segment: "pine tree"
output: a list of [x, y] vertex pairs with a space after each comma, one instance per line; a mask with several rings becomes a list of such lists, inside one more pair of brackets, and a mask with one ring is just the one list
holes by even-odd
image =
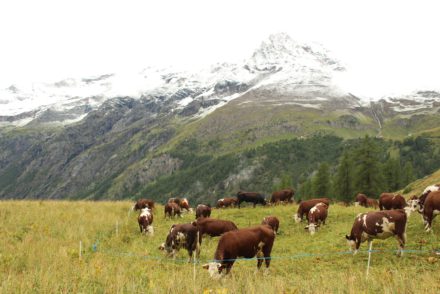
[[300, 187], [298, 194], [299, 198], [299, 199], [303, 200], [310, 199], [312, 195], [312, 183], [310, 179], [307, 179]]
[[313, 194], [318, 197], [327, 197], [330, 195], [328, 195], [330, 191], [330, 171], [329, 166], [327, 163], [323, 163], [319, 165], [318, 171], [313, 180]]
[[340, 162], [337, 170], [334, 182], [334, 192], [337, 199], [347, 203], [351, 202], [354, 195], [353, 184], [353, 168], [354, 170], [353, 162], [349, 156], [348, 152], [344, 152], [341, 158], [340, 157]]
[[361, 144], [358, 148], [355, 153], [355, 167], [356, 165], [354, 182], [356, 191], [361, 192], [371, 197], [377, 197], [380, 193], [384, 191], [384, 182], [380, 161], [380, 151], [378, 146], [370, 137], [366, 136]]
[[415, 179], [414, 171], [412, 163], [409, 161], [407, 161], [404, 166], [403, 170], [402, 171], [402, 186], [405, 186], [414, 181]]

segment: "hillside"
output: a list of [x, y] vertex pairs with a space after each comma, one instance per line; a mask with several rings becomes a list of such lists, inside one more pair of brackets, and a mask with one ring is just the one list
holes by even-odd
[[[335, 165], [343, 146], [367, 135], [383, 139], [384, 144], [393, 144], [421, 136], [433, 143], [429, 152], [422, 151], [423, 160], [411, 159], [412, 164], [419, 167], [415, 176], [422, 177], [440, 167], [437, 163], [438, 133], [440, 102], [440, 94], [434, 91], [416, 90], [412, 93], [399, 96], [365, 99], [347, 91], [338, 84], [337, 76], [347, 71], [343, 64], [321, 45], [299, 43], [284, 33], [270, 36], [244, 60], [235, 64], [216, 64], [196, 72], [175, 70], [171, 68], [148, 68], [128, 76], [109, 73], [94, 77], [74, 78], [34, 85], [29, 89], [14, 85], [0, 91], [0, 198], [55, 199], [124, 199], [150, 192], [152, 198], [161, 199], [182, 194], [194, 199], [212, 200], [217, 196], [226, 195], [238, 188], [249, 189], [255, 188], [268, 193], [284, 174], [290, 175], [294, 186], [303, 178], [313, 173], [320, 161]], [[311, 147], [316, 137], [327, 137], [321, 148]], [[302, 148], [315, 151], [323, 158], [310, 154], [301, 159]], [[279, 167], [269, 166], [269, 161], [281, 163]], [[426, 162], [429, 155], [433, 158], [432, 162]]]
[[410, 197], [414, 195], [420, 196], [425, 188], [431, 185], [440, 183], [440, 170], [438, 170], [432, 174], [419, 179], [408, 185], [404, 189], [400, 191], [406, 198]]
[[[240, 260], [235, 263], [229, 276], [219, 281], [212, 280], [201, 265], [212, 259], [219, 237], [203, 239], [200, 264], [187, 264], [187, 252], [180, 250], [175, 261], [166, 258], [157, 248], [164, 241], [171, 224], [193, 222], [194, 215], [184, 215], [182, 219], [171, 220], [163, 219], [162, 205], [157, 206], [154, 222], [155, 236], [142, 236], [139, 231], [135, 213], [130, 213], [131, 202], [4, 201], [0, 201], [0, 216], [2, 220], [0, 246], [0, 293], [40, 292], [44, 293], [61, 292], [135, 292], [168, 293], [176, 291], [176, 280], [179, 293], [273, 293], [376, 293], [380, 292], [435, 293], [440, 291], [437, 275], [440, 269], [439, 257], [431, 252], [440, 248], [440, 226], [438, 218], [434, 221], [432, 234], [424, 233], [421, 219], [416, 213], [410, 217], [407, 229], [407, 250], [401, 258], [395, 256], [397, 245], [395, 238], [374, 241], [370, 272], [370, 276], [366, 278], [367, 254], [367, 243], [361, 244], [361, 250], [355, 257], [350, 254], [344, 237], [350, 230], [356, 215], [367, 210], [361, 207], [346, 207], [335, 204], [330, 206], [327, 222], [313, 237], [304, 230], [304, 223], [295, 224], [292, 217], [298, 205], [218, 210], [214, 209], [211, 217], [232, 220], [241, 228], [259, 224], [264, 216], [275, 215], [280, 219], [280, 230], [275, 240], [270, 268], [267, 275], [256, 270], [256, 260]], [[79, 245], [82, 241], [82, 252], [79, 258]]]

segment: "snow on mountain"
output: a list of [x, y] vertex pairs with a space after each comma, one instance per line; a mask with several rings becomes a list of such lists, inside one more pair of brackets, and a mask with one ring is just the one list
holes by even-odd
[[[155, 68], [149, 67], [139, 72], [129, 73], [113, 73], [87, 78], [72, 78], [50, 83], [37, 83], [30, 85], [12, 85], [5, 89], [0, 89], [0, 122], [24, 125], [46, 114], [46, 118], [39, 120], [45, 122], [59, 122], [70, 123], [82, 118], [89, 112], [96, 109], [107, 100], [116, 97], [126, 97], [152, 99], [158, 103], [166, 102], [173, 105], [172, 110], [187, 115], [203, 116], [252, 90], [266, 90], [274, 94], [266, 100], [275, 104], [289, 103], [314, 108], [319, 107], [321, 101], [331, 98], [346, 97], [350, 94], [338, 85], [334, 78], [346, 68], [320, 44], [306, 44], [295, 41], [285, 33], [269, 35], [254, 52], [249, 59], [237, 64], [221, 63], [196, 71], [179, 71], [172, 68]], [[49, 110], [51, 115], [47, 115]]]

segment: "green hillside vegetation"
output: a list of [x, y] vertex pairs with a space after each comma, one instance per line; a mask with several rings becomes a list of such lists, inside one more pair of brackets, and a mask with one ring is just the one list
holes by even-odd
[[425, 188], [431, 185], [436, 184], [440, 184], [440, 169], [438, 170], [432, 174], [417, 180], [413, 182], [408, 185], [403, 189], [399, 191], [401, 193], [408, 198], [414, 195], [420, 196]]
[[[219, 281], [212, 280], [201, 265], [212, 259], [219, 238], [205, 238], [202, 243], [201, 262], [195, 265], [187, 263], [187, 253], [181, 249], [175, 261], [165, 258], [157, 247], [164, 241], [171, 225], [175, 223], [187, 223], [193, 221], [194, 214], [184, 215], [182, 219], [164, 220], [162, 206], [157, 207], [154, 216], [154, 236], [140, 235], [137, 220], [137, 213], [130, 212], [131, 202], [10, 201], [1, 201], [0, 206], [0, 218], [2, 222], [0, 229], [0, 293], [7, 293], [127, 293], [216, 293], [438, 293], [440, 289], [437, 276], [440, 269], [439, 257], [431, 252], [440, 248], [440, 220], [434, 220], [433, 233], [424, 233], [421, 219], [416, 213], [410, 217], [407, 229], [407, 252], [400, 258], [395, 255], [397, 243], [394, 238], [374, 241], [371, 265], [369, 278], [366, 277], [367, 253], [367, 243], [361, 244], [361, 251], [355, 257], [350, 254], [344, 237], [350, 230], [356, 215], [369, 210], [361, 207], [347, 207], [335, 204], [330, 206], [327, 222], [313, 237], [304, 230], [305, 223], [295, 224], [292, 217], [298, 206], [294, 205], [235, 209], [213, 210], [212, 217], [232, 220], [241, 228], [259, 224], [264, 216], [275, 215], [280, 219], [280, 232], [276, 237], [272, 253], [273, 258], [268, 275], [256, 270], [256, 260], [240, 260], [235, 263], [230, 275]], [[83, 251], [79, 257], [79, 244], [81, 240]]]

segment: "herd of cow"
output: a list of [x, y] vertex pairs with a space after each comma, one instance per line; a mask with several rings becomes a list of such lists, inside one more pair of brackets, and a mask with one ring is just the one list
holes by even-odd
[[[263, 219], [261, 225], [240, 229], [231, 221], [210, 218], [211, 212], [211, 205], [199, 204], [196, 208], [196, 220], [187, 224], [176, 224], [172, 225], [164, 243], [158, 248], [174, 258], [179, 249], [185, 248], [189, 255], [189, 261], [195, 261], [199, 258], [203, 235], [208, 235], [212, 237], [220, 236], [214, 256], [214, 261], [202, 266], [209, 271], [210, 277], [218, 278], [229, 272], [238, 257], [251, 258], [257, 256], [257, 267], [260, 268], [264, 260], [267, 269], [271, 263], [270, 255], [279, 226], [279, 219], [275, 216], [268, 216]], [[345, 235], [351, 249], [356, 255], [361, 243], [367, 241], [371, 243], [373, 239], [384, 239], [394, 235], [399, 243], [398, 255], [402, 254], [406, 240], [406, 225], [409, 214], [413, 211], [418, 211], [423, 217], [426, 232], [431, 230], [433, 218], [440, 213], [440, 184], [427, 187], [420, 197], [413, 196], [407, 202], [403, 196], [390, 193], [382, 193], [378, 201], [370, 198], [363, 194], [357, 194], [354, 204], [381, 210], [358, 214], [356, 217], [350, 235]], [[305, 216], [308, 222], [306, 228], [312, 235], [321, 224], [325, 224], [331, 199], [325, 198], [318, 198], [300, 202], [294, 218], [297, 223], [301, 222]], [[236, 197], [218, 199], [217, 208], [240, 206], [242, 202], [265, 205], [273, 205], [279, 203], [292, 203], [294, 192], [291, 188], [272, 193], [269, 204], [261, 193], [239, 191]], [[141, 233], [153, 234], [153, 215], [154, 201], [146, 199], [140, 199], [133, 205], [133, 210], [140, 210], [138, 221]], [[193, 212], [187, 199], [170, 198], [163, 208], [165, 217], [172, 217], [181, 216], [182, 211]]]

